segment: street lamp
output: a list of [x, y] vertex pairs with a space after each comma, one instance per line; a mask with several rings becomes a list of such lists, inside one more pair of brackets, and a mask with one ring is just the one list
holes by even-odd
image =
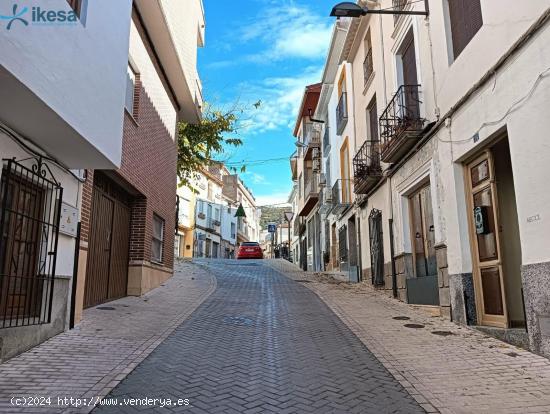
[[402, 15], [417, 15], [428, 16], [428, 11], [411, 11], [386, 9], [386, 10], [369, 9], [367, 6], [363, 7], [358, 4], [351, 2], [342, 2], [333, 7], [330, 16], [339, 18], [344, 17], [356, 18], [364, 16], [368, 14], [379, 14]]

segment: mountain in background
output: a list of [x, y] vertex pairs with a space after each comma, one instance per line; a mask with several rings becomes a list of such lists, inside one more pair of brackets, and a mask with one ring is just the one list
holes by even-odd
[[288, 207], [262, 207], [261, 209], [262, 213], [260, 221], [260, 228], [263, 230], [267, 228], [267, 224], [273, 222], [280, 223], [284, 218], [284, 212], [291, 209]]

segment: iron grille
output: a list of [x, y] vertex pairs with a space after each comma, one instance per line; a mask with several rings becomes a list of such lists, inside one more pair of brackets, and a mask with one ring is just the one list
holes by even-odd
[[[403, 11], [406, 7], [409, 0], [393, 0], [393, 10], [396, 11]], [[395, 15], [394, 16], [394, 24], [397, 24], [398, 21], [401, 16], [402, 15], [397, 14]]]
[[367, 141], [362, 145], [353, 160], [354, 174], [354, 190], [356, 194], [366, 194], [381, 177], [382, 175], [382, 170], [380, 161], [379, 142], [378, 140], [374, 141]]
[[347, 230], [347, 226], [343, 224], [343, 226], [339, 228], [339, 258], [341, 263], [347, 262], [348, 260]]
[[52, 305], [54, 286], [61, 206], [63, 189], [55, 179], [49, 168], [40, 158], [35, 158], [18, 161], [12, 159], [3, 161], [0, 194], [1, 205], [0, 220], [0, 328], [5, 328], [43, 324], [51, 322]]
[[384, 285], [384, 263], [382, 217], [382, 211], [375, 209], [370, 212], [369, 221], [370, 249], [371, 259], [371, 264], [372, 284], [376, 286]]
[[364, 74], [364, 84], [366, 85], [374, 71], [373, 68], [373, 62], [372, 49], [369, 49], [367, 53], [366, 54], [365, 59], [363, 64]]
[[395, 94], [380, 118], [380, 122], [382, 153], [390, 147], [405, 133], [420, 133], [423, 128], [425, 120], [420, 115], [420, 85], [402, 85]]
[[331, 213], [336, 216], [341, 214], [348, 209], [352, 202], [352, 180], [348, 179], [340, 179], [335, 182], [332, 188], [332, 208]]

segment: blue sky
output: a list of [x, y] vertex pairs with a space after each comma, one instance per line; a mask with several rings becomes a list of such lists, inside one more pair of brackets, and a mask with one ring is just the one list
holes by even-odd
[[218, 107], [227, 108], [236, 103], [248, 109], [257, 100], [263, 101], [260, 109], [247, 111], [239, 136], [245, 141], [243, 146], [224, 155], [227, 163], [282, 158], [287, 160], [266, 163], [262, 165], [248, 163], [247, 172], [241, 175], [246, 184], [252, 189], [260, 205], [285, 202], [292, 187], [288, 158], [295, 149], [292, 131], [305, 86], [320, 81], [334, 20], [328, 16], [336, 0], [243, 0], [231, 1], [203, 0], [206, 14], [206, 48], [199, 50], [199, 69], [204, 88], [206, 100]]

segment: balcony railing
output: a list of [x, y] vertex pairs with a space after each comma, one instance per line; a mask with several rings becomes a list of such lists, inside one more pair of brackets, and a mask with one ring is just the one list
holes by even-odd
[[219, 220], [211, 218], [208, 218], [206, 221], [206, 228], [211, 230], [215, 230], [221, 226], [221, 222]]
[[343, 92], [340, 97], [338, 105], [336, 109], [337, 127], [337, 135], [341, 135], [344, 129], [347, 124], [348, 117], [347, 94], [348, 93]]
[[330, 150], [330, 129], [328, 125], [326, 125], [324, 130], [323, 141], [323, 154], [326, 156]]
[[320, 136], [320, 132], [317, 127], [313, 126], [315, 127], [310, 128], [305, 138], [305, 144], [306, 146], [304, 155], [304, 159], [311, 159], [314, 148], [320, 148], [321, 140]]
[[351, 204], [352, 200], [352, 180], [348, 179], [340, 179], [335, 182], [332, 188], [332, 205], [333, 207], [331, 211], [333, 215], [338, 215], [346, 211]]
[[370, 79], [374, 71], [373, 66], [372, 48], [370, 49], [369, 49], [367, 53], [363, 64], [364, 74], [364, 84], [366, 85]]
[[[393, 0], [393, 10], [396, 11], [403, 11], [407, 5], [407, 2], [408, 4], [409, 0]], [[398, 21], [401, 16], [401, 15], [396, 14], [398, 15], [394, 15], [394, 24], [397, 24]]]
[[412, 147], [420, 136], [424, 126], [425, 121], [420, 115], [420, 85], [403, 85], [398, 90], [380, 118], [381, 144], [381, 161], [389, 163], [395, 163]]
[[305, 200], [313, 194], [318, 194], [319, 190], [318, 189], [318, 181], [315, 175], [311, 175], [307, 180], [305, 183], [304, 188], [304, 198]]
[[374, 186], [380, 179], [382, 175], [382, 171], [380, 159], [379, 147], [380, 143], [377, 139], [376, 141], [366, 141], [359, 150], [353, 160], [354, 174], [354, 190], [355, 194], [365, 194], [374, 187]]

